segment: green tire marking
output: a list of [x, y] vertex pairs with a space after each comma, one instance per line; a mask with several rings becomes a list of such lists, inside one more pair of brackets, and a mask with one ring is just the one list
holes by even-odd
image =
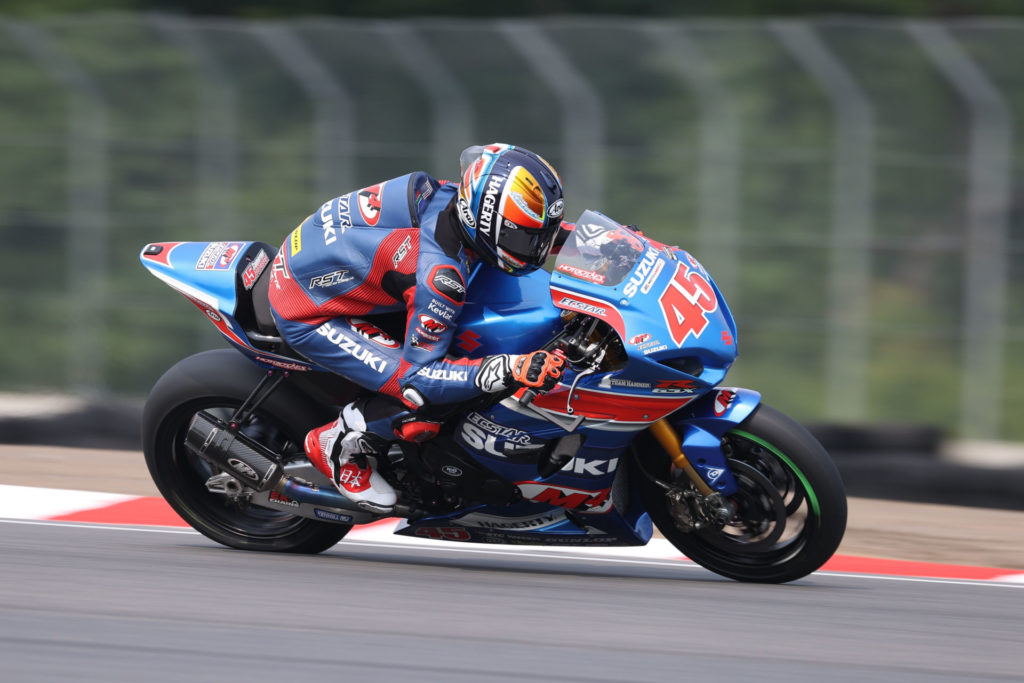
[[805, 476], [799, 468], [784, 454], [774, 446], [759, 437], [739, 429], [734, 429], [729, 432], [735, 434], [755, 442], [768, 450], [785, 463], [797, 476], [803, 484], [809, 500], [811, 507], [818, 518], [821, 518], [820, 508], [816, 494]]

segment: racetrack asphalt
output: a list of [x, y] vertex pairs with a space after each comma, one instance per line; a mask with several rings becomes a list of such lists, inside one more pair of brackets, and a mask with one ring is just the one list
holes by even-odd
[[0, 519], [5, 557], [0, 584], [0, 679], [23, 683], [139, 681], [317, 680], [489, 682], [612, 683], [631, 681], [727, 680], [790, 683], [794, 681], [940, 683], [1019, 681], [1024, 659], [1020, 648], [1019, 625], [1024, 585], [991, 581], [906, 578], [822, 571], [784, 586], [736, 583], [679, 560], [593, 556], [556, 549], [551, 553], [455, 543], [432, 547], [347, 540], [316, 556], [232, 551], [186, 529]]

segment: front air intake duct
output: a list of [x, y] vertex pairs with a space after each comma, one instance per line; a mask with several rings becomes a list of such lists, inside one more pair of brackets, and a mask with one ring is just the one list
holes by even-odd
[[205, 411], [201, 411], [194, 416], [185, 438], [185, 445], [196, 454], [235, 477], [244, 485], [258, 491], [265, 491], [273, 488], [282, 477], [282, 468], [278, 463], [276, 454], [243, 434], [230, 429], [228, 425]]

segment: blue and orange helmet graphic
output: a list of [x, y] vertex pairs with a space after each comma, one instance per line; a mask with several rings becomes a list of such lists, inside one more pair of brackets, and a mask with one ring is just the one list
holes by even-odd
[[547, 258], [562, 219], [564, 204], [561, 180], [552, 166], [541, 157], [526, 149], [505, 144], [495, 143], [481, 147], [471, 147], [462, 153], [463, 173], [457, 201], [458, 216], [468, 245], [486, 262], [514, 275], [521, 275], [539, 268]]

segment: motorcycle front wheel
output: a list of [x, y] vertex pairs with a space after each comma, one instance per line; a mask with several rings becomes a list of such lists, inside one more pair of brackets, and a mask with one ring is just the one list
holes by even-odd
[[[318, 553], [333, 546], [346, 535], [352, 526], [317, 521], [245, 503], [207, 489], [206, 482], [220, 471], [185, 446], [185, 437], [194, 414], [204, 411], [226, 421], [243, 402], [265, 373], [234, 351], [224, 349], [200, 353], [180, 361], [160, 378], [148, 397], [143, 414], [143, 450], [151, 476], [164, 498], [181, 517], [200, 533], [221, 544], [238, 549], [302, 553]], [[241, 431], [276, 453], [300, 453], [306, 432], [320, 423], [319, 409], [296, 392], [282, 386], [264, 401]]]
[[649, 515], [660, 532], [689, 559], [716, 573], [742, 582], [781, 583], [796, 580], [820, 568], [836, 552], [845, 532], [847, 516], [846, 493], [838, 470], [820, 443], [798, 423], [763, 403], [742, 423], [724, 435], [721, 446], [739, 489], [727, 498], [736, 511], [721, 529], [711, 524], [695, 530], [686, 530], [679, 520], [687, 517], [687, 512], [672, 508], [681, 504], [667, 497], [665, 489], [644, 475], [643, 471], [659, 480], [685, 486], [690, 483], [673, 470], [670, 461], [653, 439], [643, 441], [642, 470], [636, 479]]

